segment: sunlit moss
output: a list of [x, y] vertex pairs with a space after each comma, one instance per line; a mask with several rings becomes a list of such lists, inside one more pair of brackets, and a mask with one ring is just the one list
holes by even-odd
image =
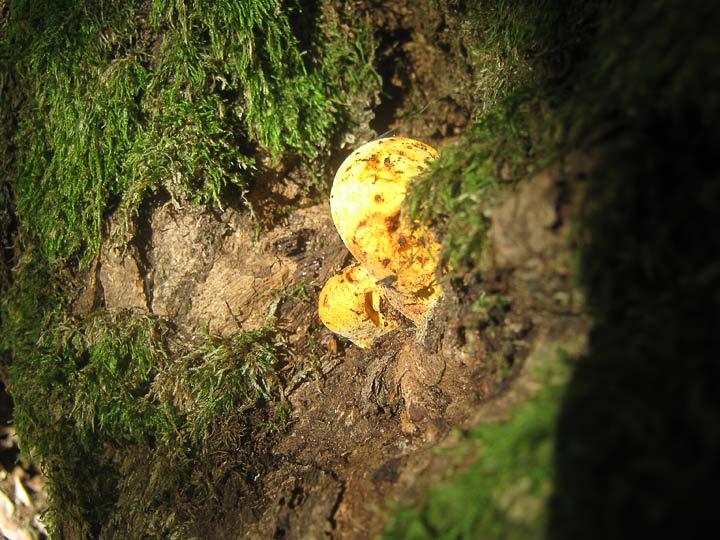
[[6, 57], [15, 101], [21, 104], [16, 113], [17, 132], [9, 135], [16, 147], [17, 175], [14, 181], [18, 216], [27, 231], [37, 237], [50, 259], [79, 255], [86, 260], [98, 251], [107, 213], [121, 203], [128, 215], [137, 209], [146, 193], [163, 188], [179, 201], [220, 204], [223, 188], [231, 183], [247, 191], [260, 158], [298, 155], [311, 160], [326, 151], [336, 131], [355, 122], [350, 93], [378, 83], [371, 64], [372, 39], [361, 23], [354, 32], [340, 30], [337, 18], [304, 13], [301, 2], [278, 3], [273, 0], [191, 3], [168, 1], [111, 3], [61, 2], [34, 2], [15, 0], [8, 3], [0, 56]]

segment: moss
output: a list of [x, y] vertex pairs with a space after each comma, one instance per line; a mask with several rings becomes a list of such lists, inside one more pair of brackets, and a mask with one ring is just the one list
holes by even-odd
[[112, 488], [118, 476], [102, 453], [112, 445], [120, 445], [126, 442], [159, 438], [169, 430], [171, 423], [151, 400], [147, 394], [154, 367], [163, 350], [160, 345], [161, 329], [151, 320], [125, 313], [95, 315], [83, 321], [66, 320], [56, 313], [50, 316], [32, 351], [22, 355], [17, 355], [10, 366], [11, 390], [15, 402], [14, 421], [22, 438], [25, 451], [31, 450], [48, 468], [53, 511], [64, 520], [92, 525], [103, 521], [111, 510], [115, 496]]
[[185, 3], [157, 1], [111, 3], [12, 1], [2, 8], [0, 23], [0, 162], [7, 173], [0, 184], [2, 335], [0, 352], [15, 402], [15, 422], [23, 447], [47, 469], [53, 506], [49, 521], [59, 537], [137, 537], [187, 537], [186, 521], [210, 496], [208, 484], [198, 480], [221, 470], [217, 456], [237, 445], [232, 473], [241, 478], [252, 474], [262, 456], [261, 443], [290, 421], [278, 372], [288, 356], [278, 330], [268, 327], [227, 337], [208, 336], [191, 352], [170, 349], [167, 323], [139, 312], [102, 310], [83, 317], [69, 315], [74, 280], [64, 269], [90, 260], [100, 250], [109, 214], [119, 208], [127, 221], [149, 195], [163, 190], [178, 203], [221, 205], [265, 180], [261, 170], [298, 156], [321, 172], [337, 133], [358, 123], [368, 96], [379, 83], [372, 67], [373, 38], [366, 21], [335, 11], [330, 2], [311, 3], [263, 1]]
[[5, 290], [9, 287], [11, 271], [11, 260], [10, 253], [15, 231], [14, 206], [11, 187], [6, 182], [0, 182], [0, 248], [3, 256], [0, 257], [0, 293], [4, 295]]
[[239, 331], [228, 337], [207, 335], [204, 343], [168, 367], [155, 382], [155, 393], [161, 402], [172, 403], [183, 417], [189, 440], [198, 443], [208, 437], [218, 422], [232, 416], [242, 417], [246, 408], [255, 405], [257, 399], [280, 401], [283, 386], [277, 372], [285, 361], [288, 353], [281, 341], [279, 331], [272, 327], [264, 327], [255, 331]]
[[464, 31], [463, 42], [468, 51], [468, 57], [474, 73], [474, 92], [479, 118], [488, 113], [519, 89], [539, 84], [564, 85], [578, 59], [583, 56], [594, 21], [599, 2], [575, 1], [562, 3], [551, 0], [506, 0], [490, 3], [478, 2], [466, 3], [453, 0], [442, 0], [437, 3], [449, 16], [458, 18]]
[[102, 17], [78, 3], [67, 2], [45, 6], [38, 2], [15, 2], [8, 6], [7, 38], [1, 46], [13, 63], [16, 99], [22, 104], [17, 113], [18, 128], [13, 140], [17, 148], [18, 174], [14, 184], [19, 217], [25, 227], [38, 234], [51, 257], [72, 254], [86, 241], [91, 249], [97, 250], [103, 220], [110, 196], [118, 192], [123, 155], [134, 135], [139, 110], [135, 102], [140, 88], [146, 81], [138, 77], [143, 69], [125, 62], [126, 69], [119, 69], [121, 62], [112, 67], [108, 60], [127, 48], [134, 36], [131, 26], [132, 13], [122, 8], [109, 9]]
[[408, 212], [417, 219], [434, 221], [444, 236], [444, 254], [458, 276], [476, 267], [483, 249], [489, 224], [490, 210], [506, 189], [528, 178], [560, 157], [568, 146], [567, 130], [560, 109], [577, 77], [577, 66], [586, 55], [593, 35], [599, 2], [574, 2], [563, 4], [540, 0], [532, 2], [506, 2], [466, 4], [448, 1], [438, 3], [448, 16], [457, 19], [464, 30], [461, 40], [467, 51], [475, 87], [474, 92], [476, 120], [457, 143], [445, 148], [430, 173], [416, 181], [406, 203]]
[[59, 273], [55, 273], [44, 257], [29, 245], [22, 257], [15, 265], [12, 284], [5, 289], [0, 304], [0, 319], [3, 331], [0, 335], [0, 344], [10, 357], [17, 358], [31, 356], [35, 346], [52, 317], [62, 312], [66, 303], [68, 281], [63, 281]]
[[434, 221], [443, 234], [444, 256], [451, 262], [455, 273], [460, 274], [476, 266], [482, 252], [490, 222], [489, 212], [504, 187], [522, 180], [556, 155], [549, 142], [544, 110], [546, 106], [541, 89], [520, 90], [484, 115], [464, 134], [462, 142], [447, 148], [433, 165], [431, 172], [418, 178], [412, 185], [406, 202], [408, 214], [423, 222]]
[[[282, 384], [276, 372], [287, 355], [277, 330], [268, 327], [252, 332], [239, 332], [227, 338], [210, 336], [195, 350], [179, 359], [170, 359], [167, 341], [168, 326], [160, 320], [135, 311], [99, 311], [81, 318], [68, 318], [59, 308], [38, 314], [44, 324], [24, 322], [29, 306], [16, 303], [27, 298], [14, 288], [3, 303], [4, 317], [9, 326], [13, 321], [28, 331], [22, 350], [14, 349], [10, 371], [11, 390], [15, 403], [14, 419], [25, 452], [30, 452], [47, 470], [52, 507], [50, 523], [54, 531], [76, 531], [69, 537], [97, 536], [102, 531], [130, 531], [140, 517], [159, 526], [148, 538], [162, 538], [169, 530], [182, 531], [182, 516], [175, 516], [174, 504], [201, 505], [208, 493], [191, 489], [193, 477], [210, 466], [213, 447], [227, 449], [226, 435], [241, 436], [251, 419], [260, 422], [264, 413], [256, 417], [252, 413], [262, 400], [277, 400], [278, 406], [267, 408], [267, 425], [279, 430], [286, 411], [280, 399]], [[23, 274], [25, 280], [43, 277], [41, 268], [32, 273], [28, 267]], [[248, 464], [253, 462], [255, 443], [247, 443]], [[42, 326], [40, 335], [29, 333]], [[151, 519], [147, 514], [147, 508], [153, 508]]]
[[[194, 3], [155, 1], [93, 4], [71, 1], [47, 3], [16, 0], [8, 4], [0, 53], [10, 63], [14, 98], [20, 105], [16, 113], [17, 131], [11, 136], [16, 148], [18, 171], [14, 182], [18, 215], [24, 229], [35, 236], [51, 259], [79, 254], [86, 259], [98, 251], [107, 213], [121, 203], [127, 214], [135, 212], [146, 193], [164, 188], [177, 200], [219, 204], [224, 187], [233, 183], [243, 192], [251, 187], [253, 174], [263, 156], [299, 155], [311, 160], [327, 149], [336, 131], [353, 123], [354, 113], [347, 95], [372, 82], [373, 74], [369, 59], [372, 41], [362, 27], [354, 34], [332, 16], [301, 16], [304, 8], [295, 1], [278, 6], [274, 0]], [[308, 25], [297, 29], [291, 23]]]
[[543, 538], [548, 516], [547, 501], [552, 490], [552, 464], [557, 417], [570, 368], [568, 360], [545, 359], [546, 363], [537, 374], [543, 385], [542, 390], [525, 403], [514, 408], [511, 420], [483, 425], [468, 433], [452, 452], [460, 461], [470, 465], [451, 467], [440, 481], [427, 490], [413, 506], [404, 506], [395, 511], [382, 536], [386, 539], [448, 539], [497, 538], [512, 539]]
[[[0, 170], [5, 172], [0, 178], [0, 249], [3, 253], [0, 257], [0, 295], [10, 283], [11, 251], [16, 224], [13, 192], [10, 179], [14, 177], [15, 170], [14, 149], [11, 141], [14, 128], [14, 105], [11, 95], [12, 83], [9, 68], [8, 61], [0, 46]], [[0, 37], [4, 30], [0, 17]]]

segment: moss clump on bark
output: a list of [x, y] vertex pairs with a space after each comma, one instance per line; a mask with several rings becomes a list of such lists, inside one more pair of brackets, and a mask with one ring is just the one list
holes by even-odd
[[[263, 422], [277, 429], [282, 427], [281, 381], [277, 372], [287, 360], [287, 353], [277, 329], [267, 327], [251, 332], [240, 331], [225, 338], [208, 336], [205, 342], [180, 358], [172, 358], [168, 342], [169, 328], [165, 322], [139, 312], [102, 310], [81, 318], [70, 318], [57, 312], [49, 315], [37, 343], [28, 343], [23, 355], [17, 355], [10, 367], [11, 392], [15, 400], [14, 422], [28, 450], [46, 466], [51, 500], [50, 524], [54, 530], [76, 538], [91, 537], [108, 533], [126, 537], [142, 523], [142, 530], [157, 538], [186, 533], [185, 522], [189, 517], [177, 508], [196, 508], [205, 503], [208, 493], [192, 482], [215, 466], [213, 448], [227, 449], [226, 436], [234, 437], [249, 469], [255, 468], [260, 453], [258, 439], [246, 440], [243, 435], [251, 422]], [[278, 405], [262, 407], [262, 403], [274, 401]], [[147, 525], [155, 523], [154, 533]]]
[[163, 187], [177, 200], [219, 204], [223, 188], [231, 183], [246, 191], [263, 154], [275, 157], [298, 155], [310, 160], [326, 151], [334, 135], [357, 119], [358, 112], [349, 107], [350, 93], [377, 83], [370, 63], [372, 42], [362, 24], [353, 29], [340, 21], [328, 3], [326, 15], [304, 13], [302, 3], [271, 0], [191, 3], [157, 1], [112, 3], [58, 2], [28, 2], [16, 0], [7, 4], [0, 50], [7, 69], [4, 80], [17, 104], [17, 132], [8, 135], [15, 148], [17, 169], [13, 183], [21, 227], [39, 242], [51, 260], [78, 254], [87, 258], [98, 251], [108, 211], [121, 203], [129, 213], [136, 210], [146, 193]]

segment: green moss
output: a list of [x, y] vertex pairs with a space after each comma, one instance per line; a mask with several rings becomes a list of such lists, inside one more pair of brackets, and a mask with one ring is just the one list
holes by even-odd
[[[65, 529], [94, 536], [104, 529], [133, 530], [128, 524], [146, 512], [148, 504], [160, 528], [148, 537], [162, 538], [170, 522], [182, 529], [180, 522], [174, 518], [174, 504], [200, 505], [208, 493], [189, 490], [193, 477], [208, 468], [212, 447], [228, 448], [217, 441], [229, 433], [242, 434], [260, 400], [278, 400], [276, 411], [269, 409], [268, 428], [278, 429], [287, 413], [280, 400], [282, 384], [276, 372], [288, 356], [277, 330], [268, 327], [252, 332], [240, 331], [226, 338], [210, 336], [193, 353], [171, 360], [166, 340], [168, 328], [162, 321], [136, 311], [99, 311], [81, 318], [68, 318], [59, 308], [33, 314], [25, 291], [13, 287], [3, 302], [3, 316], [7, 328], [15, 324], [16, 340], [2, 345], [18, 345], [17, 335], [26, 332], [21, 348], [12, 349], [10, 372], [11, 390], [15, 403], [14, 420], [24, 451], [29, 452], [46, 468], [52, 502], [51, 524], [56, 532]], [[26, 268], [22, 275], [30, 291], [42, 290], [31, 280], [44, 279], [43, 267]], [[128, 472], [139, 468], [151, 476], [151, 491], [147, 486], [148, 479]], [[253, 442], [242, 451], [253, 456]]]
[[50, 520], [59, 537], [138, 537], [188, 537], [183, 523], [211, 494], [200, 479], [221, 469], [216, 457], [242, 441], [234, 456], [239, 477], [249, 473], [261, 457], [260, 441], [290, 421], [277, 370], [288, 357], [278, 330], [268, 327], [227, 337], [209, 336], [195, 350], [185, 353], [169, 348], [166, 323], [139, 312], [102, 310], [83, 317], [69, 316], [73, 278], [63, 273], [68, 261], [88, 262], [99, 250], [110, 213], [119, 208], [127, 221], [149, 195], [163, 190], [179, 203], [223, 205], [227, 186], [234, 185], [241, 197], [261, 180], [257, 170], [299, 156], [320, 172], [335, 135], [357, 123], [365, 102], [359, 94], [370, 93], [379, 83], [372, 67], [373, 38], [366, 20], [342, 18], [329, 2], [312, 3], [263, 1], [221, 2], [36, 2], [13, 0], [3, 8], [0, 30], [0, 163], [7, 174], [0, 185], [2, 249], [14, 243], [16, 260], [3, 256], [0, 354], [9, 369], [9, 386], [15, 401], [15, 423], [24, 449], [46, 468], [53, 505]]
[[[0, 46], [0, 170], [4, 172], [0, 179], [0, 252], [0, 295], [9, 284], [10, 276], [10, 254], [14, 236], [15, 220], [14, 198], [10, 179], [14, 177], [15, 170], [14, 151], [11, 140], [14, 127], [14, 105], [11, 95], [11, 84], [8, 62]], [[4, 30], [0, 19], [0, 36]]]
[[334, 133], [354, 122], [349, 93], [376, 83], [370, 63], [371, 38], [360, 22], [358, 32], [343, 31], [337, 18], [304, 12], [299, 2], [277, 4], [274, 0], [192, 3], [157, 1], [91, 4], [73, 1], [43, 3], [14, 0], [8, 4], [0, 55], [8, 60], [14, 98], [20, 105], [16, 113], [17, 131], [11, 134], [19, 167], [14, 182], [18, 215], [24, 229], [36, 237], [51, 259], [79, 254], [86, 259], [98, 251], [107, 213], [121, 203], [127, 215], [136, 211], [146, 192], [165, 188], [176, 200], [220, 204], [223, 188], [232, 183], [244, 191], [250, 188], [259, 157], [301, 156], [311, 160], [327, 150]]
[[490, 112], [483, 115], [477, 123], [464, 134], [462, 142], [445, 149], [428, 174], [419, 177], [413, 184], [406, 203], [408, 212], [414, 219], [434, 221], [443, 234], [444, 255], [451, 263], [456, 273], [460, 274], [476, 266], [482, 252], [490, 222], [489, 211], [502, 191], [504, 185], [509, 186], [525, 178], [556, 155], [549, 141], [551, 136], [546, 125], [547, 106], [540, 89], [523, 89], [508, 97]]
[[55, 313], [47, 318], [44, 330], [29, 352], [16, 354], [10, 367], [11, 391], [15, 401], [14, 420], [26, 451], [30, 451], [46, 466], [50, 479], [49, 487], [55, 515], [65, 521], [77, 523], [81, 529], [101, 523], [107, 518], [117, 495], [113, 490], [118, 476], [107, 455], [110, 449], [132, 442], [168, 439], [174, 420], [164, 408], [153, 402], [149, 393], [149, 384], [164, 352], [162, 327], [154, 320], [128, 312], [108, 313], [101, 312], [82, 320], [68, 320]]
[[155, 392], [161, 402], [172, 403], [183, 417], [188, 440], [196, 444], [208, 437], [217, 424], [232, 416], [242, 417], [246, 409], [255, 405], [258, 399], [281, 401], [282, 383], [277, 371], [286, 360], [288, 353], [281, 341], [279, 331], [272, 327], [264, 327], [255, 331], [238, 331], [228, 337], [206, 335], [205, 342], [191, 353], [172, 363], [158, 378], [155, 385]]
[[9, 255], [14, 235], [14, 206], [13, 202], [12, 191], [9, 184], [4, 182], [0, 181], [0, 250], [3, 256], [0, 256], [0, 294], [4, 294], [9, 285], [11, 272]]
[[463, 33], [461, 39], [473, 72], [473, 92], [477, 107], [478, 119], [490, 112], [510, 95], [525, 87], [531, 87], [541, 84], [561, 85], [567, 82], [567, 76], [574, 66], [574, 61], [583, 55], [599, 3], [578, 0], [569, 2], [558, 2], [551, 0], [504, 0], [493, 2], [462, 2], [455, 0], [438, 0], [437, 5], [450, 17], [456, 18]]
[[22, 104], [17, 113], [18, 129], [13, 139], [17, 147], [18, 176], [15, 181], [18, 215], [24, 226], [37, 233], [51, 257], [76, 252], [86, 243], [93, 250], [97, 249], [102, 228], [103, 216], [111, 196], [118, 193], [123, 158], [135, 133], [139, 111], [135, 101], [144, 80], [133, 80], [142, 69], [113, 69], [109, 61], [120, 51], [125, 50], [134, 36], [131, 24], [132, 12], [121, 8], [111, 8], [101, 15], [84, 8], [82, 3], [69, 2], [47, 5], [37, 2], [14, 2], [9, 7], [7, 38], [1, 45], [15, 65], [15, 96]]
[[560, 120], [559, 107], [575, 80], [578, 61], [586, 55], [594, 26], [598, 2], [574, 2], [563, 4], [539, 0], [532, 2], [513, 1], [465, 4], [449, 1], [439, 3], [449, 16], [457, 18], [465, 32], [462, 41], [468, 51], [475, 88], [476, 122], [461, 136], [461, 141], [444, 149], [440, 158], [430, 172], [416, 181], [406, 202], [409, 213], [422, 221], [432, 220], [443, 235], [444, 254], [458, 275], [475, 268], [482, 252], [489, 224], [489, 213], [504, 189], [528, 178], [561, 156], [567, 145], [567, 126]]
[[43, 256], [29, 246], [15, 266], [12, 284], [5, 289], [0, 304], [0, 320], [2, 324], [2, 332], [0, 336], [0, 344], [9, 356], [17, 358], [31, 356], [35, 345], [41, 337], [43, 331], [49, 323], [52, 316], [62, 312], [66, 302], [67, 290], [60, 276], [54, 273]]
[[543, 538], [548, 515], [547, 502], [552, 490], [554, 443], [556, 432], [556, 421], [570, 367], [566, 360], [547, 363], [537, 375], [544, 387], [528, 401], [514, 409], [511, 420], [483, 425], [470, 432], [452, 452], [459, 460], [475, 462], [469, 466], [452, 468], [412, 506], [405, 506], [395, 511], [382, 537], [388, 540], [401, 538], [406, 540], [439, 539], [454, 540], [484, 538], [520, 539]]

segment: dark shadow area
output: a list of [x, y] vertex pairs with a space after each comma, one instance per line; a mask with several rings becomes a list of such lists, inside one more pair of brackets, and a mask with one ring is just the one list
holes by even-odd
[[720, 368], [719, 265], [720, 242], [715, 231], [720, 217], [719, 171], [700, 177], [689, 159], [677, 161], [678, 146], [660, 140], [655, 148], [644, 146], [648, 141], [638, 141], [638, 148], [628, 148], [626, 159], [635, 159], [651, 150], [657, 153], [652, 169], [626, 183], [617, 182], [615, 195], [607, 202], [614, 207], [590, 230], [595, 238], [585, 260], [613, 277], [595, 276], [590, 290], [591, 298], [606, 308], [606, 318], [592, 333], [590, 354], [579, 362], [560, 417], [557, 462], [558, 476], [551, 538], [643, 538], [666, 532], [681, 538], [703, 537], [705, 526], [718, 519], [715, 504], [720, 465]]
[[[301, 51], [312, 51], [318, 44], [318, 42], [321, 38], [318, 31], [318, 23], [321, 13], [321, 6], [319, 0], [303, 0], [290, 3], [287, 8], [290, 26], [299, 42], [299, 47]], [[312, 64], [313, 54], [304, 55], [305, 67], [309, 72], [315, 69], [316, 66]]]
[[624, 10], [631, 40], [642, 40], [640, 30], [658, 45], [651, 56], [632, 58], [627, 42], [615, 42], [618, 79], [609, 83], [610, 91], [626, 88], [614, 97], [616, 130], [602, 142], [599, 162], [587, 188], [591, 208], [586, 223], [589, 242], [582, 255], [582, 276], [596, 321], [587, 356], [579, 361], [567, 393], [559, 423], [556, 460], [556, 489], [551, 508], [549, 539], [652, 538], [660, 537], [701, 538], [711, 535], [720, 517], [716, 507], [720, 464], [720, 252], [720, 193], [719, 72], [713, 59], [720, 47], [701, 30], [710, 26], [700, 11], [688, 7], [683, 17], [668, 9], [675, 3], [668, 1], [662, 9]]
[[393, 31], [386, 31], [378, 37], [379, 44], [378, 49], [380, 58], [377, 68], [378, 72], [382, 79], [382, 90], [379, 104], [375, 107], [373, 120], [368, 124], [379, 135], [385, 134], [396, 119], [396, 114], [402, 105], [409, 87], [410, 79], [407, 70], [410, 63], [403, 49], [403, 45], [411, 40], [410, 30], [403, 28], [398, 28]]
[[0, 382], [0, 427], [3, 431], [0, 432], [0, 467], [9, 473], [13, 471], [19, 454], [19, 450], [9, 431], [5, 431], [6, 426], [11, 426], [13, 406], [12, 399], [7, 392], [4, 384]]

